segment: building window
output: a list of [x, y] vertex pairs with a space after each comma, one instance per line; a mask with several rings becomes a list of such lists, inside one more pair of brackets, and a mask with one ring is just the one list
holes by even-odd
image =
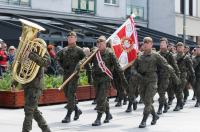
[[193, 0], [190, 0], [189, 3], [189, 15], [192, 16], [193, 16]]
[[184, 14], [184, 4], [185, 4], [184, 0], [180, 0], [180, 13], [183, 14]]
[[184, 14], [184, 5], [186, 5], [186, 15], [192, 16], [196, 16], [197, 14], [197, 10], [196, 6], [197, 2], [196, 0], [180, 0], [180, 13], [183, 14]]
[[30, 3], [30, 1], [32, 0], [0, 0], [0, 4], [14, 5], [21, 6], [30, 6], [31, 1]]
[[129, 16], [133, 14], [134, 14], [134, 18], [137, 20], [144, 20], [144, 8], [142, 7], [130, 5], [127, 5], [127, 16]]
[[118, 4], [118, 0], [104, 0], [104, 2], [105, 4], [116, 5]]
[[96, 13], [96, 0], [73, 0], [72, 3], [72, 11], [78, 14], [86, 14], [95, 15]]

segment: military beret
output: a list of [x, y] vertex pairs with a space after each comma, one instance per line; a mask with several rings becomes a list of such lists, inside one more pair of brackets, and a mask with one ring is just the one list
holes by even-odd
[[143, 39], [143, 43], [147, 43], [151, 42], [152, 44], [153, 41], [151, 37], [146, 37]]
[[168, 39], [163, 37], [163, 38], [160, 39], [160, 43], [162, 41], [165, 41], [168, 45]]
[[72, 31], [68, 33], [67, 36], [67, 37], [70, 36], [77, 36], [76, 33], [77, 32]]
[[191, 48], [187, 45], [185, 45], [185, 48]]
[[181, 42], [179, 42], [175, 45], [178, 46], [186, 46]]
[[173, 43], [169, 43], [168, 46], [175, 46], [175, 44]]
[[106, 41], [106, 37], [102, 35], [103, 36], [100, 36], [97, 40], [97, 44], [99, 42]]

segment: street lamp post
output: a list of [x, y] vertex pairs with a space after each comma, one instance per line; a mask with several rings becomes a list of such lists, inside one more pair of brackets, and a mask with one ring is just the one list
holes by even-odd
[[186, 0], [184, 0], [184, 8], [183, 21], [183, 42], [185, 45], [186, 35]]

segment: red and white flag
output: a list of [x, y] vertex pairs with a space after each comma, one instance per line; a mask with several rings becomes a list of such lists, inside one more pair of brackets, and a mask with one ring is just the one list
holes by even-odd
[[130, 63], [134, 60], [136, 59], [138, 50], [138, 40], [134, 19], [132, 14], [123, 24], [120, 28], [119, 28], [107, 39], [108, 41], [111, 40], [111, 45], [117, 58], [118, 58], [120, 64], [122, 68], [129, 64]]

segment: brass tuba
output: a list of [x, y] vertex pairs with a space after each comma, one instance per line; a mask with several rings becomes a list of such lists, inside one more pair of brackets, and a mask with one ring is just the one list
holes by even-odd
[[42, 31], [46, 30], [42, 27], [36, 24], [29, 21], [23, 19], [19, 19], [22, 23], [22, 33], [20, 39], [20, 41], [15, 58], [15, 59], [12, 66], [12, 71], [13, 79], [22, 84], [25, 84], [30, 82], [34, 79], [37, 74], [39, 70], [40, 66], [38, 65], [33, 61], [28, 58], [29, 54], [32, 52], [36, 52], [39, 56], [43, 57], [47, 51], [46, 44], [44, 40], [39, 38], [36, 38], [38, 32], [41, 31]]

